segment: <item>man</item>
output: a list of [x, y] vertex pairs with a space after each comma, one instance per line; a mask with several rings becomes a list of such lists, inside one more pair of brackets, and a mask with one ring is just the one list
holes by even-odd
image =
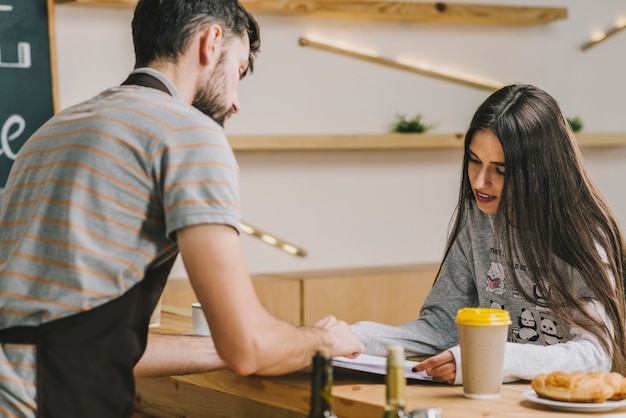
[[12, 417], [129, 417], [134, 397], [133, 368], [145, 350], [148, 320], [162, 290], [175, 255], [180, 251], [193, 286], [210, 325], [214, 339], [204, 337], [151, 335], [147, 350], [134, 371], [139, 375], [174, 374], [229, 368], [240, 374], [281, 374], [307, 366], [316, 349], [326, 348], [334, 355], [356, 356], [364, 347], [345, 323], [330, 316], [312, 327], [297, 327], [272, 317], [258, 301], [245, 266], [237, 230], [240, 219], [237, 164], [221, 126], [238, 108], [237, 83], [251, 68], [260, 43], [257, 23], [236, 0], [139, 0], [132, 24], [137, 68], [124, 83], [54, 116], [27, 141], [15, 162], [1, 202], [0, 221], [0, 415]]

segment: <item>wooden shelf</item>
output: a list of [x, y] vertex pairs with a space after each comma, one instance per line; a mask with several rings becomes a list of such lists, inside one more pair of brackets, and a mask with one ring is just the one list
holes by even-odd
[[[455, 134], [393, 134], [371, 135], [232, 135], [228, 137], [234, 151], [238, 152], [261, 151], [330, 151], [353, 150], [395, 150], [418, 149], [444, 149], [459, 148], [463, 147], [464, 133]], [[626, 133], [582, 133], [577, 135], [578, 143], [584, 148], [626, 146]]]
[[[438, 2], [337, 0], [241, 0], [242, 4], [253, 14], [266, 14], [296, 16], [307, 16], [327, 18], [338, 18], [405, 21], [422, 21], [455, 23], [521, 25], [545, 24], [558, 20], [567, 18], [567, 8], [561, 7], [542, 7], [472, 4], [461, 4]], [[126, 5], [135, 5], [137, 0], [54, 0], [58, 3]]]

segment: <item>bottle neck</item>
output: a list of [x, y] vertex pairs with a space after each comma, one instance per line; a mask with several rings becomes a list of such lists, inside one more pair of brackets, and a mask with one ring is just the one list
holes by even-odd
[[388, 368], [386, 379], [386, 401], [385, 410], [388, 411], [403, 410], [406, 406], [405, 392], [406, 380], [403, 367], [393, 366]]
[[405, 413], [406, 402], [405, 395], [406, 379], [404, 375], [404, 349], [400, 346], [395, 345], [388, 347], [386, 383], [386, 392], [385, 417], [402, 417], [407, 416]]
[[333, 382], [332, 375], [332, 367], [331, 358], [318, 353], [313, 357], [313, 368], [311, 384], [312, 384], [311, 391], [310, 409], [309, 418], [335, 418], [332, 407], [332, 395], [331, 391]]

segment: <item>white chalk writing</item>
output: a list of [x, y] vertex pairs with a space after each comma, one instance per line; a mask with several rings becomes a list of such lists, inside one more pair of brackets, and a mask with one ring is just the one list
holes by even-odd
[[18, 63], [8, 63], [2, 62], [1, 49], [0, 52], [0, 67], [9, 68], [31, 68], [31, 51], [30, 44], [26, 42], [18, 42], [17, 46], [18, 52]]
[[[5, 154], [10, 160], [15, 160], [17, 154], [12, 149], [9, 142], [14, 140], [22, 134], [25, 128], [26, 124], [24, 120], [20, 115], [14, 114], [9, 117], [2, 126], [0, 133], [0, 155]], [[15, 131], [11, 132], [12, 128]]]

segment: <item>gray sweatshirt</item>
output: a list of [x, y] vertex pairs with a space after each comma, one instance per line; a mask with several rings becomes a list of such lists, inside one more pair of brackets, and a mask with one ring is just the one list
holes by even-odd
[[[506, 278], [506, 263], [512, 263], [522, 285], [538, 300], [542, 298], [527, 275], [527, 265], [519, 260], [510, 260], [502, 249], [494, 248], [494, 216], [481, 212], [473, 203], [468, 212], [468, 219], [452, 247], [442, 267], [441, 274], [425, 301], [418, 319], [396, 327], [368, 321], [359, 322], [351, 326], [365, 345], [367, 354], [385, 356], [388, 344], [402, 344], [408, 355], [430, 356], [450, 348], [455, 359], [457, 370], [455, 384], [462, 384], [460, 351], [455, 320], [457, 311], [464, 307], [487, 307], [505, 309], [510, 313], [512, 321], [509, 331], [505, 353], [503, 381], [532, 380], [536, 375], [553, 371], [608, 371], [611, 367], [611, 359], [593, 335], [583, 330], [560, 324], [549, 309], [528, 302], [514, 289], [511, 281]], [[563, 263], [563, 267], [570, 275], [581, 295], [590, 296], [590, 292], [585, 288], [579, 275], [571, 266]], [[606, 315], [602, 306], [592, 300], [588, 306], [597, 316], [606, 320]]]

